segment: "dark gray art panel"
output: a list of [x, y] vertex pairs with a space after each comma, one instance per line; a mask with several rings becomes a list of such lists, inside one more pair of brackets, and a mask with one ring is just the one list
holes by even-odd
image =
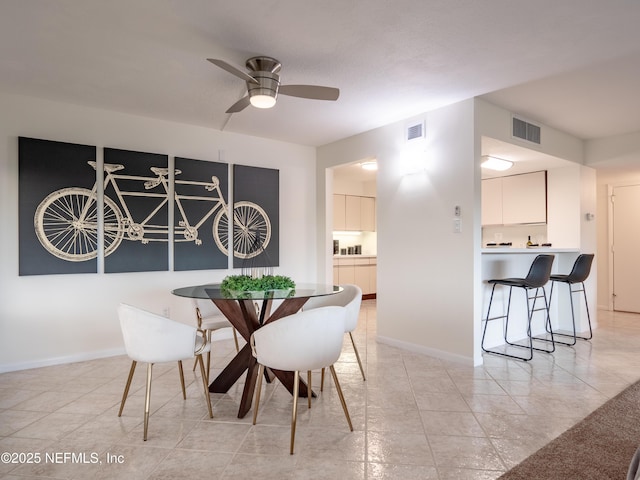
[[227, 209], [228, 187], [228, 164], [175, 157], [175, 166], [174, 249], [174, 270], [179, 271], [189, 270], [222, 269], [228, 268], [228, 218]]
[[96, 173], [95, 169], [96, 147], [76, 144], [20, 137], [19, 146], [19, 275], [90, 273], [97, 272], [98, 219], [95, 193]]
[[104, 159], [106, 176], [104, 189], [105, 201], [104, 229], [105, 235], [105, 273], [126, 272], [155, 271], [168, 270], [168, 250], [169, 228], [168, 224], [169, 186], [168, 156], [157, 154], [105, 148]]
[[266, 267], [279, 265], [279, 170], [273, 169], [234, 165], [233, 175], [234, 189], [234, 223], [233, 227], [234, 243], [234, 268], [250, 267]]

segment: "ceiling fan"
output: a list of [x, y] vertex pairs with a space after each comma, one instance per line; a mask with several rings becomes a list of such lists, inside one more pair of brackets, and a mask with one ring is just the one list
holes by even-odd
[[245, 64], [248, 71], [247, 73], [220, 59], [206, 59], [213, 64], [246, 81], [248, 93], [228, 109], [225, 113], [238, 113], [250, 105], [260, 108], [270, 108], [275, 105], [278, 94], [311, 99], [336, 101], [339, 96], [339, 89], [331, 87], [308, 85], [280, 85], [279, 74], [282, 65], [278, 60], [265, 56], [257, 56], [248, 59]]

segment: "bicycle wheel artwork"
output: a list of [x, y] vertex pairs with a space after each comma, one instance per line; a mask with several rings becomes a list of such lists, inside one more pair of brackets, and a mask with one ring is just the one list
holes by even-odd
[[[247, 201], [234, 203], [233, 245], [234, 257], [242, 259], [252, 258], [263, 252], [268, 246], [271, 239], [271, 223], [265, 211], [258, 205]], [[217, 247], [226, 254], [229, 236], [229, 220], [226, 210], [220, 210], [214, 219], [213, 234]]]
[[[233, 165], [233, 191], [234, 199], [233, 208], [234, 216], [232, 228], [233, 254], [233, 268], [245, 268], [248, 264], [247, 259], [251, 259], [250, 263], [252, 268], [261, 267], [273, 267], [279, 265], [279, 171], [275, 169], [237, 165]], [[219, 235], [229, 234], [227, 229], [221, 227], [217, 230]]]
[[19, 272], [21, 276], [32, 275], [96, 273], [98, 269], [97, 252], [97, 213], [95, 193], [96, 171], [89, 164], [96, 161], [96, 146], [76, 144], [24, 137], [19, 137]]
[[[98, 212], [96, 195], [91, 190], [74, 187], [70, 187], [50, 193], [40, 204], [37, 208], [34, 217], [34, 225], [37, 237], [45, 249], [54, 256], [67, 261], [80, 262], [96, 258], [98, 247]], [[105, 223], [105, 256], [113, 252], [123, 239], [122, 224], [122, 214], [116, 204], [110, 198], [105, 197], [104, 211]]]

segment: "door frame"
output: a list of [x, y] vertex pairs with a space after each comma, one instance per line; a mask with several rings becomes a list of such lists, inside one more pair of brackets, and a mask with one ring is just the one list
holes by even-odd
[[607, 184], [607, 215], [608, 219], [607, 232], [607, 244], [608, 266], [608, 311], [614, 311], [614, 254], [613, 231], [613, 212], [614, 202], [612, 201], [614, 189], [618, 187], [633, 186], [640, 186], [640, 180], [636, 180], [632, 181], [624, 181]]

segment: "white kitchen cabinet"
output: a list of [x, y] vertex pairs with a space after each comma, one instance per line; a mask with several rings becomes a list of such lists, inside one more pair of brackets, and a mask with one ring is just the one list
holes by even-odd
[[547, 222], [546, 179], [546, 171], [540, 171], [527, 174], [515, 175], [483, 180], [482, 185], [482, 225], [542, 224]]
[[334, 284], [354, 284], [360, 287], [364, 295], [376, 294], [376, 273], [377, 264], [376, 257], [365, 257], [361, 258], [355, 257], [334, 258]]
[[546, 223], [547, 219], [546, 188], [546, 172], [542, 171], [528, 174], [509, 176], [503, 178], [503, 202], [502, 215], [504, 224], [523, 224]]
[[482, 225], [499, 225], [503, 224], [502, 205], [502, 178], [493, 178], [482, 181], [481, 196]]
[[353, 196], [347, 195], [345, 198], [345, 230], [350, 231], [362, 231], [361, 210], [361, 197], [357, 196]]
[[333, 194], [333, 230], [346, 230], [345, 213], [346, 215], [345, 206], [345, 195], [337, 194]]
[[375, 198], [340, 194], [333, 194], [333, 231], [375, 231]]
[[360, 197], [361, 201], [361, 226], [363, 231], [376, 231], [375, 220], [376, 222], [375, 198], [371, 197]]

